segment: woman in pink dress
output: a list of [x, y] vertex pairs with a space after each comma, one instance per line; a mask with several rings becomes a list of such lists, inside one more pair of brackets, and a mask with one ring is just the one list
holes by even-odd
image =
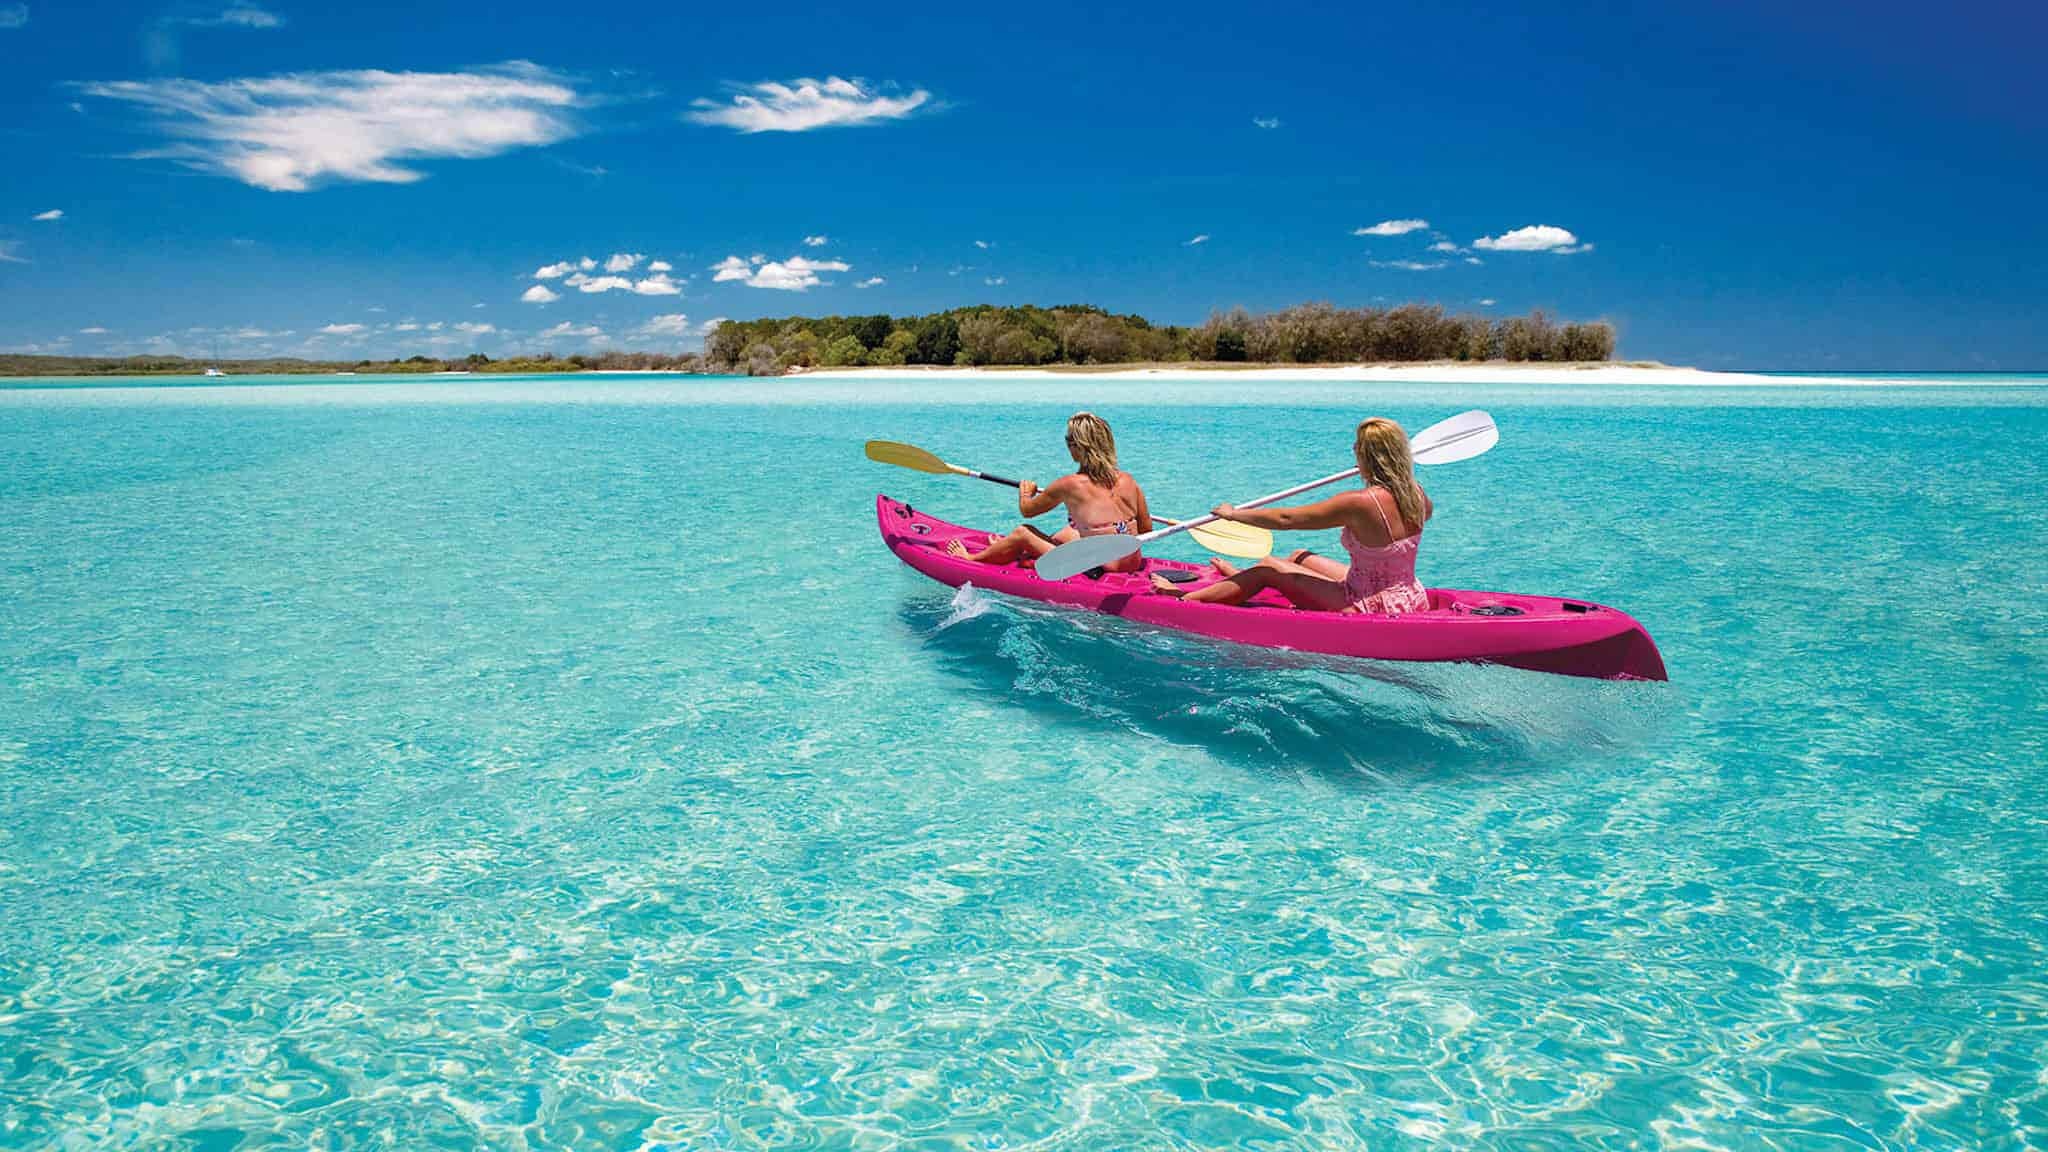
[[1304, 506], [1239, 509], [1225, 503], [1212, 510], [1220, 518], [1277, 531], [1340, 528], [1348, 565], [1301, 549], [1285, 560], [1270, 557], [1242, 570], [1220, 560], [1212, 561], [1225, 578], [1188, 593], [1159, 576], [1152, 577], [1155, 591], [1197, 602], [1239, 604], [1269, 586], [1301, 608], [1323, 611], [1393, 615], [1428, 609], [1428, 596], [1414, 574], [1423, 527], [1434, 511], [1427, 495], [1414, 480], [1408, 438], [1396, 422], [1375, 416], [1359, 424], [1353, 446], [1364, 487]]

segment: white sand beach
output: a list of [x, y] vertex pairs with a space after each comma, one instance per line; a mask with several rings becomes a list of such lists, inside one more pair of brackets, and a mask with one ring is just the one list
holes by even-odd
[[1218, 365], [1064, 366], [1049, 368], [992, 368], [919, 366], [816, 368], [790, 373], [813, 379], [906, 378], [970, 381], [1004, 379], [1056, 380], [1079, 377], [1158, 382], [1195, 381], [1207, 383], [1278, 380], [1329, 383], [1595, 384], [1633, 386], [1811, 386], [1815, 384], [1866, 385], [1874, 381], [1843, 377], [1769, 375], [1644, 364], [1589, 364], [1579, 365], [1446, 362], [1392, 365], [1266, 365], [1242, 368]]

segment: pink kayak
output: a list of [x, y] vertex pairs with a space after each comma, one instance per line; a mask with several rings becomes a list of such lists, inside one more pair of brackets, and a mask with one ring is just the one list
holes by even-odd
[[945, 543], [956, 538], [972, 549], [984, 545], [989, 533], [944, 521], [886, 496], [877, 496], [877, 511], [883, 540], [903, 563], [948, 586], [966, 585], [1047, 603], [1072, 606], [1126, 619], [1250, 645], [1378, 660], [1492, 663], [1558, 674], [1608, 679], [1667, 680], [1662, 658], [1647, 631], [1626, 613], [1587, 601], [1506, 593], [1429, 589], [1430, 610], [1393, 617], [1300, 610], [1269, 590], [1239, 606], [1189, 603], [1151, 591], [1150, 573], [1194, 575], [1183, 587], [1196, 589], [1215, 577], [1208, 567], [1147, 557], [1144, 572], [1044, 581], [1029, 566], [981, 564], [947, 555]]

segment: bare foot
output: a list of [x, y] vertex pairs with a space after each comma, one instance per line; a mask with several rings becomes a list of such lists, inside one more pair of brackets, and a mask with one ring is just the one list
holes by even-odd
[[1240, 571], [1239, 567], [1220, 557], [1212, 557], [1208, 563], [1222, 576], [1226, 578], [1234, 576]]
[[948, 556], [971, 561], [972, 555], [959, 539], [955, 538], [947, 541], [944, 548]]
[[1185, 595], [1185, 591], [1178, 585], [1159, 574], [1155, 573], [1150, 578], [1151, 587], [1154, 593], [1178, 598]]

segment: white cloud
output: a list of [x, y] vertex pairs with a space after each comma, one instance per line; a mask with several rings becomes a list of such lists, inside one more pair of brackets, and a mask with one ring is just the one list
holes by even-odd
[[632, 290], [637, 294], [645, 296], [660, 296], [679, 295], [681, 291], [680, 285], [665, 273], [657, 273], [639, 280], [632, 285]]
[[321, 334], [351, 336], [361, 334], [367, 330], [365, 325], [358, 323], [334, 323], [323, 326], [319, 331]]
[[400, 73], [372, 70], [313, 72], [212, 83], [180, 79], [91, 83], [81, 86], [87, 94], [132, 104], [155, 116], [174, 142], [134, 156], [169, 159], [195, 168], [223, 173], [250, 185], [272, 191], [304, 191], [327, 181], [411, 183], [423, 174], [398, 162], [443, 157], [478, 158], [567, 139], [578, 130], [569, 112], [581, 102], [577, 91], [553, 72], [529, 63], [514, 63], [454, 73]]
[[1283, 122], [1276, 117], [1253, 117], [1252, 122], [1258, 129], [1269, 130], [1280, 128]]
[[855, 284], [856, 288], [866, 288], [883, 285], [887, 282], [884, 277], [878, 275], [872, 276]]
[[1498, 302], [1492, 298], [1483, 298], [1477, 301], [1482, 306], [1493, 306]]
[[633, 282], [628, 278], [610, 275], [594, 277], [579, 274], [569, 278], [565, 283], [572, 284], [585, 293], [600, 293], [612, 290], [632, 290]]
[[444, 322], [431, 322], [425, 326], [427, 331], [439, 331], [446, 326]]
[[758, 254], [748, 259], [730, 255], [712, 268], [715, 282], [738, 281], [755, 288], [801, 291], [825, 283], [817, 273], [850, 271], [850, 265], [838, 260], [813, 260], [795, 255], [782, 261], [770, 261]]
[[562, 261], [552, 264], [546, 265], [538, 269], [533, 273], [533, 277], [540, 280], [557, 279], [569, 274], [577, 269], [577, 264], [569, 261]]
[[1533, 225], [1511, 230], [1496, 237], [1480, 237], [1473, 242], [1473, 247], [1483, 250], [1533, 252], [1548, 252], [1567, 254], [1592, 250], [1592, 245], [1581, 243], [1573, 233], [1563, 228], [1549, 225]]
[[564, 321], [538, 334], [538, 338], [544, 341], [549, 341], [560, 338], [597, 338], [605, 335], [600, 328], [594, 325], [577, 326], [570, 322]]
[[1210, 240], [1210, 234], [1198, 234], [1183, 243], [1183, 246], [1195, 246], [1203, 244]]
[[1463, 262], [1469, 265], [1481, 265], [1484, 263], [1480, 258], [1472, 256], [1466, 256]]
[[521, 297], [522, 302], [542, 304], [551, 303], [559, 299], [559, 294], [551, 290], [546, 285], [536, 284], [528, 288]]
[[1447, 240], [1441, 240], [1429, 245], [1429, 251], [1448, 253], [1456, 253], [1464, 250], [1454, 242]]
[[1354, 230], [1354, 235], [1384, 237], [1398, 236], [1428, 228], [1428, 221], [1421, 219], [1391, 219], [1366, 227], [1361, 227]]
[[392, 330], [400, 332], [411, 332], [420, 330], [422, 326], [416, 322], [408, 320], [392, 326]]
[[727, 321], [726, 317], [720, 316], [711, 318], [699, 326], [698, 331], [700, 335], [708, 335], [715, 330], [721, 324]]
[[473, 335], [491, 334], [497, 332], [496, 326], [488, 323], [464, 322], [457, 322], [454, 327], [457, 331]]
[[1410, 260], [1403, 260], [1385, 261], [1373, 260], [1368, 262], [1372, 267], [1410, 271], [1426, 271], [1442, 269], [1447, 265], [1441, 261], [1433, 261], [1429, 262]]
[[687, 315], [680, 313], [653, 316], [638, 329], [639, 334], [652, 337], [659, 336], [669, 336], [673, 337], [686, 336], [690, 334]]
[[643, 254], [635, 253], [614, 253], [605, 260], [604, 268], [607, 272], [616, 273], [628, 271], [635, 267], [645, 258]]
[[655, 260], [648, 264], [648, 271], [655, 273], [664, 273], [673, 271], [673, 265], [666, 261], [660, 260]]
[[698, 98], [686, 118], [698, 123], [729, 127], [745, 133], [806, 131], [826, 127], [868, 124], [907, 117], [931, 100], [930, 92], [919, 89], [902, 96], [890, 96], [869, 87], [864, 80], [832, 76], [822, 81], [805, 78], [784, 83], [764, 82], [742, 87], [727, 103]]
[[0, 240], [0, 262], [19, 263], [29, 263], [27, 259], [18, 255], [19, 242], [10, 240]]
[[78, 335], [103, 335], [109, 333], [109, 329], [101, 326], [92, 326], [78, 330]]
[[64, 211], [57, 209], [53, 209], [36, 214], [30, 218], [34, 221], [43, 222], [57, 221], [63, 218]]
[[973, 242], [975, 247], [985, 250], [990, 249], [994, 246], [993, 242], [978, 239]]
[[0, 30], [17, 29], [26, 26], [29, 21], [29, 9], [26, 3], [0, 4]]
[[829, 238], [821, 234], [819, 235], [808, 235], [803, 238], [803, 245], [810, 247], [816, 247], [823, 246], [829, 242]]
[[1006, 277], [1000, 276], [985, 277], [984, 285], [993, 286], [1001, 286], [1007, 283]]

